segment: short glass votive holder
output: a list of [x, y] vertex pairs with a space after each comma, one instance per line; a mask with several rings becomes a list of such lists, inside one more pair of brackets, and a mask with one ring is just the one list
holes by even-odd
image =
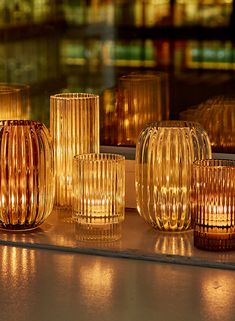
[[78, 240], [91, 240], [114, 241], [121, 238], [121, 227], [124, 219], [125, 199], [125, 160], [124, 156], [113, 154], [99, 153], [90, 154], [76, 155], [73, 160], [73, 197], [72, 202], [73, 218], [77, 224]]
[[17, 84], [0, 83], [0, 119], [3, 120], [12, 120], [12, 119], [16, 120], [29, 119], [30, 113], [30, 106], [29, 89], [29, 85]]
[[235, 249], [235, 160], [214, 160], [198, 160], [193, 163], [192, 188], [193, 215], [194, 237], [194, 245], [199, 248], [207, 250], [231, 250]]

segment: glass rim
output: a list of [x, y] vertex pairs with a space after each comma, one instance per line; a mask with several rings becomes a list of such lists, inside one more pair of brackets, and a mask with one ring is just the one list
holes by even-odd
[[68, 93], [61, 93], [55, 94], [50, 96], [51, 99], [55, 99], [55, 100], [59, 99], [64, 100], [72, 100], [70, 99], [77, 100], [88, 99], [95, 98], [99, 98], [99, 95], [91, 93], [79, 93], [73, 92], [75, 93], [70, 92]]
[[121, 81], [137, 81], [135, 82], [141, 81], [156, 80], [160, 80], [164, 75], [164, 74], [160, 72], [158, 73], [154, 74], [149, 73], [149, 74], [140, 73], [124, 75], [120, 76], [118, 80]]
[[175, 129], [173, 128], [179, 129], [183, 128], [188, 129], [186, 128], [190, 129], [194, 127], [198, 127], [203, 128], [200, 124], [200, 123], [195, 121], [181, 120], [159, 120], [161, 121], [153, 122], [152, 122], [146, 125], [145, 129], [151, 126], [158, 128], [164, 128]]
[[[114, 162], [124, 161], [126, 157], [120, 154], [110, 153], [86, 153], [84, 154], [79, 154], [74, 156], [73, 159], [74, 162], [81, 161], [93, 161], [91, 162], [98, 161], [116, 161]], [[107, 157], [109, 158], [104, 158]]]
[[196, 168], [204, 168], [213, 169], [224, 168], [228, 168], [234, 170], [235, 170], [235, 160], [227, 159], [199, 159], [201, 160], [196, 160], [193, 162], [193, 166]]
[[0, 120], [0, 127], [9, 126], [9, 127], [12, 126], [12, 127], [15, 126], [29, 126], [33, 125], [42, 126], [46, 127], [42, 122], [34, 120], [26, 119], [13, 119], [11, 120]]

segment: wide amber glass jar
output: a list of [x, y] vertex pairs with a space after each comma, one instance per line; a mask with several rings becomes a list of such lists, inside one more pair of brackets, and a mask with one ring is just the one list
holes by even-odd
[[27, 120], [10, 120], [8, 121], [0, 121], [0, 156], [1, 160], [0, 167], [0, 228], [11, 230], [26, 230], [35, 228], [42, 224], [52, 211], [54, 199], [54, 180], [53, 159], [52, 144], [49, 132], [43, 124], [38, 122]]
[[191, 225], [191, 206], [190, 202], [191, 182], [191, 168], [194, 160], [206, 158], [211, 158], [211, 147], [209, 139], [206, 133], [200, 125], [192, 122], [178, 121], [162, 121], [148, 125], [141, 133], [138, 140], [136, 148], [136, 180], [137, 208], [140, 215], [156, 229], [168, 231], [181, 231], [189, 229]]

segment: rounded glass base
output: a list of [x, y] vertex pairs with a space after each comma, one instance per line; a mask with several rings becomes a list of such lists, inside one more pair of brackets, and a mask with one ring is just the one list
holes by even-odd
[[33, 224], [29, 225], [25, 224], [20, 225], [20, 224], [13, 225], [11, 224], [3, 224], [1, 221], [0, 224], [0, 230], [2, 230], [12, 232], [24, 232], [34, 230], [40, 227], [43, 223], [43, 222], [37, 225]]

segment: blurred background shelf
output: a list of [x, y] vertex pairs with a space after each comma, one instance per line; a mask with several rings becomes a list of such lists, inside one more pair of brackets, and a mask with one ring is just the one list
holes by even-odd
[[166, 71], [169, 75], [170, 118], [179, 118], [179, 114], [184, 110], [216, 95], [234, 94], [235, 82], [235, 22], [234, 1], [230, 0], [82, 0], [3, 0], [0, 4], [0, 82], [25, 83], [31, 86], [32, 117], [49, 124], [49, 95], [58, 92], [70, 91], [93, 92], [101, 95], [105, 89], [114, 87], [121, 75], [132, 72], [153, 71]]

